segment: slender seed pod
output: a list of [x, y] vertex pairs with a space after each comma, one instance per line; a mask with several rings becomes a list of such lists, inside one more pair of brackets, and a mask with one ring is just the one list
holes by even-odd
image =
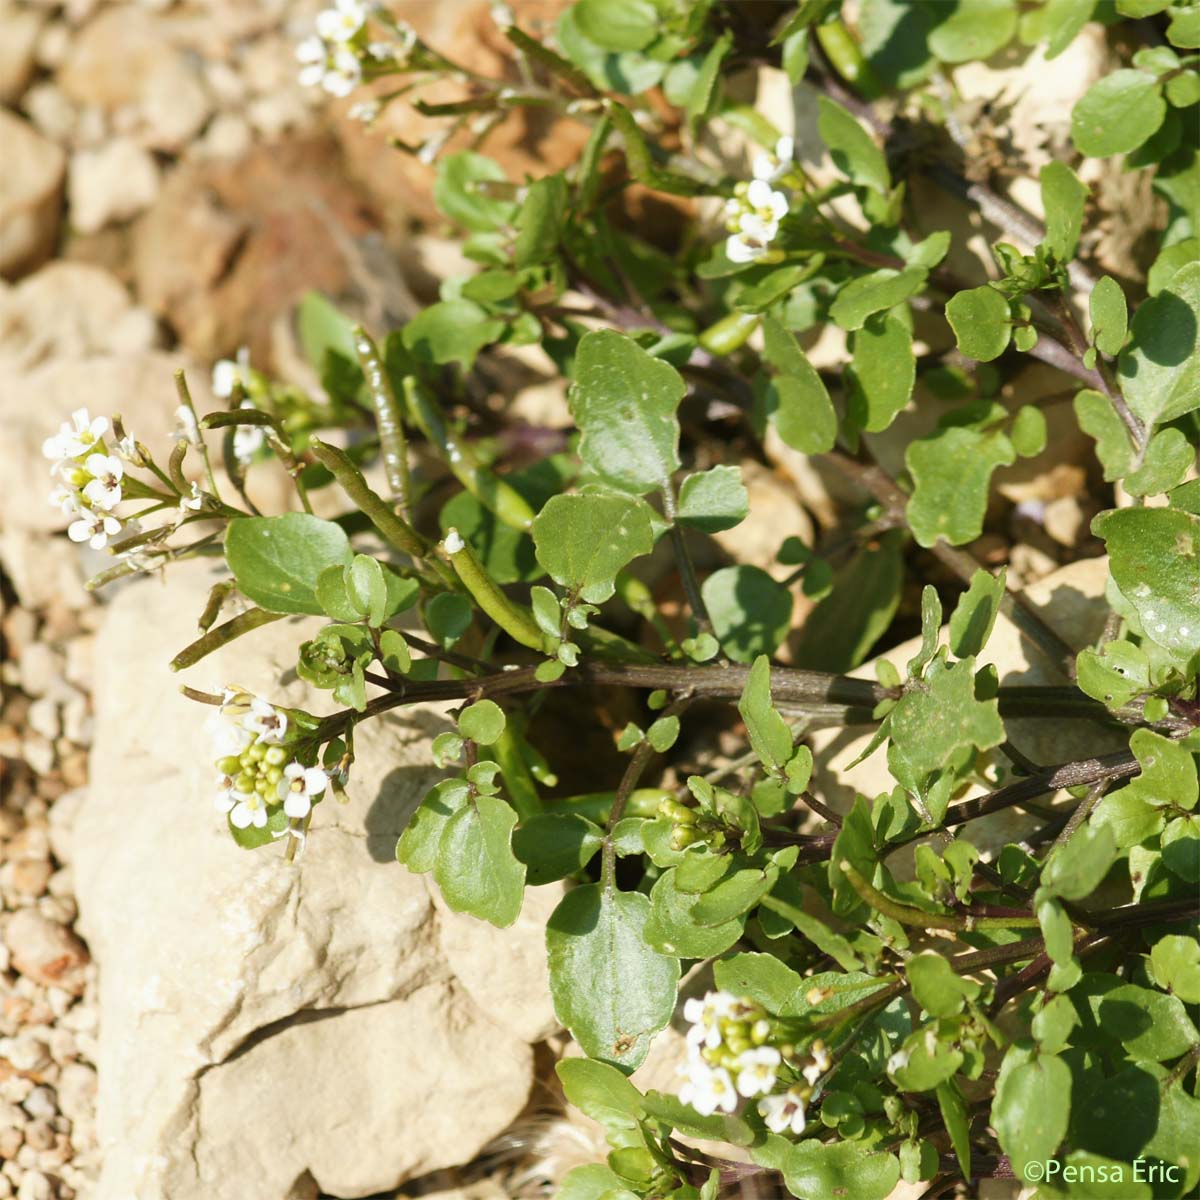
[[447, 533], [442, 546], [460, 580], [479, 606], [496, 624], [523, 646], [540, 651], [544, 649], [544, 636], [530, 613], [509, 600], [468, 545], [452, 527]]
[[373, 405], [383, 458], [384, 469], [392, 496], [401, 514], [407, 519], [410, 503], [410, 480], [407, 443], [401, 417], [401, 408], [394, 393], [384, 363], [374, 342], [361, 326], [353, 326], [353, 337], [356, 352]]

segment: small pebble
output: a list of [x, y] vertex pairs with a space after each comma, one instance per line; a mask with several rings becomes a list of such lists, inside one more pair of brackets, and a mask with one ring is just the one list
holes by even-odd
[[48, 1120], [58, 1115], [57, 1097], [53, 1088], [45, 1085], [35, 1086], [24, 1101], [22, 1106], [29, 1115], [36, 1119]]

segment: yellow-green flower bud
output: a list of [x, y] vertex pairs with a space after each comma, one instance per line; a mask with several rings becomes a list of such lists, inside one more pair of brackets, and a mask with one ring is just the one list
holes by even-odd
[[272, 745], [267, 748], [265, 752], [264, 759], [269, 765], [282, 767], [286, 762], [288, 758], [288, 752], [283, 746], [277, 745]]
[[216, 764], [218, 771], [223, 775], [233, 776], [240, 773], [242, 765], [240, 758], [234, 755], [230, 755], [219, 759]]

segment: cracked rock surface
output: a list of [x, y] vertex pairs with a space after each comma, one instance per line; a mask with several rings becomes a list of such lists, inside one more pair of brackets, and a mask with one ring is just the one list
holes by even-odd
[[[434, 906], [424, 881], [394, 862], [394, 843], [409, 813], [438, 773], [429, 766], [428, 743], [447, 723], [438, 706], [423, 706], [360, 728], [349, 805], [319, 805], [306, 848], [294, 865], [275, 846], [248, 853], [234, 846], [213, 806], [205, 709], [182, 696], [166, 662], [189, 640], [215, 574], [195, 561], [173, 571], [170, 589], [147, 579], [119, 592], [98, 635], [101, 655], [115, 669], [98, 672], [91, 787], [75, 828], [76, 870], [82, 929], [101, 968], [98, 1129], [103, 1169], [94, 1200], [230, 1200], [365, 1196], [469, 1159], [511, 1123], [526, 1102], [533, 1076], [532, 1043], [552, 1026], [542, 943], [544, 922], [558, 887], [534, 890], [521, 921], [510, 930], [470, 929]], [[301, 629], [290, 620], [264, 628], [204, 661], [183, 677], [200, 689], [231, 681], [281, 703], [315, 708], [319, 699], [288, 673]]]

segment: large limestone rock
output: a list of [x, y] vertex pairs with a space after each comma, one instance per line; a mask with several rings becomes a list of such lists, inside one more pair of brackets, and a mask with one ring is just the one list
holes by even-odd
[[[278, 847], [247, 853], [233, 845], [214, 810], [204, 710], [180, 695], [164, 664], [193, 635], [195, 615], [213, 578], [210, 567], [192, 562], [173, 572], [166, 588], [152, 581], [128, 588], [115, 599], [98, 640], [113, 671], [97, 673], [95, 746], [90, 792], [75, 830], [75, 871], [84, 932], [101, 969], [99, 1132], [105, 1165], [95, 1200], [276, 1200], [365, 1196], [471, 1158], [514, 1119], [526, 1102], [532, 1079], [532, 1042], [554, 1026], [545, 980], [544, 921], [560, 892], [558, 885], [531, 893], [518, 926], [502, 932], [438, 911], [423, 880], [394, 862], [394, 844], [408, 814], [437, 774], [430, 766], [428, 742], [447, 722], [436, 708], [422, 707], [361, 726], [349, 805], [319, 805], [304, 853], [289, 865]], [[303, 703], [322, 712], [320, 701], [289, 673], [299, 628], [290, 620], [268, 627], [193, 668], [190, 681], [200, 688], [231, 680], [283, 703]]]

